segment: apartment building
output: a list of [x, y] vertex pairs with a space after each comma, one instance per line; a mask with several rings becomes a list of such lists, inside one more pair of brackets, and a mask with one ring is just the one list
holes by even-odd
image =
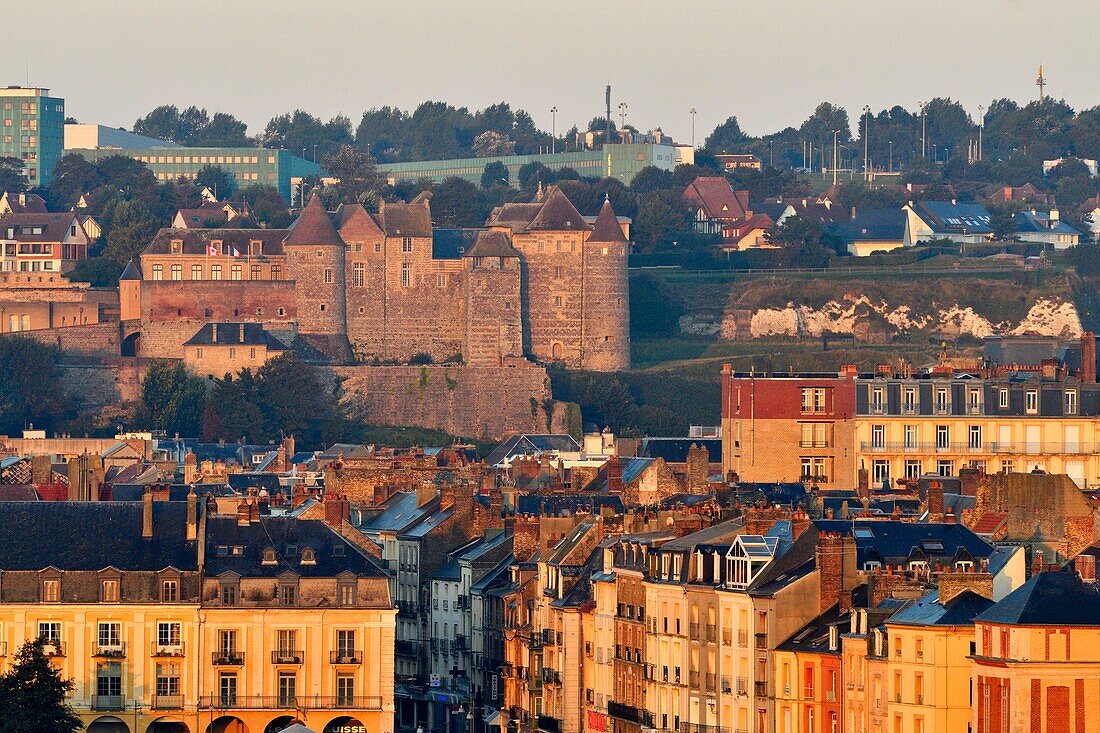
[[32, 188], [48, 184], [52, 177], [53, 170], [61, 156], [64, 142], [64, 99], [51, 96], [47, 88], [9, 86], [0, 90], [0, 117], [2, 124], [0, 131], [0, 157], [9, 157], [22, 160], [28, 187]]

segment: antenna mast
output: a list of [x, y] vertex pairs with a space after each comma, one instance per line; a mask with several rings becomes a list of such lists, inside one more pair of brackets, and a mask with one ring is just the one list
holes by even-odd
[[1041, 64], [1038, 68], [1038, 74], [1035, 83], [1039, 89], [1039, 102], [1041, 106], [1045, 101], [1045, 97], [1044, 90], [1045, 92], [1046, 79], [1043, 72], [1043, 67]]
[[609, 144], [611, 140], [611, 85], [607, 84], [605, 91], [606, 117], [605, 116], [606, 124], [605, 144]]

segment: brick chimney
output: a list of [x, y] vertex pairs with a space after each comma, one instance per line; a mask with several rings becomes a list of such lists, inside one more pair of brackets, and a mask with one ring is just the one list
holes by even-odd
[[474, 522], [474, 499], [475, 485], [468, 482], [464, 482], [456, 487], [452, 486], [454, 510], [452, 516], [455, 526], [466, 529], [468, 535], [477, 531]]
[[1083, 582], [1094, 582], [1097, 580], [1096, 571], [1096, 555], [1084, 553], [1077, 555], [1074, 559], [1074, 567]]
[[851, 609], [851, 591], [857, 583], [855, 543], [850, 536], [824, 531], [817, 539], [816, 556], [816, 563], [819, 576], [819, 612], [823, 612], [835, 604], [839, 604], [841, 613]]
[[251, 516], [250, 499], [242, 499], [238, 501], [237, 510], [237, 522], [238, 526], [248, 526], [251, 522]]
[[186, 540], [193, 541], [197, 539], [197, 497], [193, 486], [190, 486], [186, 500], [187, 504], [186, 525]]
[[153, 505], [153, 493], [147, 488], [143, 494], [142, 500], [143, 508], [142, 537], [145, 539], [152, 539], [154, 534]]
[[702, 493], [706, 491], [709, 483], [709, 473], [710, 459], [709, 452], [706, 447], [693, 443], [689, 448], [687, 455], [687, 466], [688, 492], [693, 493]]
[[861, 465], [857, 472], [857, 494], [862, 498], [870, 497], [869, 472], [867, 468]]
[[623, 488], [622, 477], [622, 465], [621, 461], [617, 455], [612, 455], [607, 462], [607, 491], [610, 493], [621, 493]]
[[983, 471], [973, 468], [963, 468], [959, 470], [959, 477], [961, 485], [960, 491], [963, 496], [977, 496], [977, 491], [983, 477]]
[[524, 515], [519, 515], [510, 521], [513, 533], [513, 551], [517, 562], [527, 562], [535, 555], [539, 547], [539, 521], [537, 517]]
[[1081, 374], [1080, 378], [1082, 382], [1091, 383], [1096, 383], [1096, 338], [1093, 332], [1089, 331], [1082, 334], [1081, 339], [1081, 351], [1082, 357]]
[[929, 523], [941, 523], [944, 519], [944, 493], [943, 482], [940, 480], [933, 480], [929, 482], [927, 491], [928, 519]]
[[339, 531], [344, 523], [350, 516], [350, 502], [345, 495], [335, 493], [331, 495], [326, 495], [323, 502], [324, 508], [324, 521], [331, 527]]

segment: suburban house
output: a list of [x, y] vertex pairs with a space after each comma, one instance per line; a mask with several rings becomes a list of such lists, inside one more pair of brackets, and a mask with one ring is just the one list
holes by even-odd
[[1095, 241], [1100, 235], [1100, 194], [1088, 199], [1079, 207], [1078, 211], [1089, 223], [1089, 229]]
[[1020, 187], [1004, 186], [993, 187], [986, 196], [987, 203], [995, 205], [1013, 202], [1034, 203], [1046, 205], [1053, 204], [1053, 196], [1040, 191], [1029, 182]]
[[993, 234], [990, 224], [990, 214], [982, 205], [970, 203], [959, 203], [954, 199], [950, 201], [922, 201], [910, 202], [903, 207], [906, 217], [905, 246], [913, 246], [923, 242], [946, 239], [956, 243], [973, 244], [989, 240]]
[[761, 170], [762, 166], [760, 159], [753, 154], [716, 154], [715, 157], [722, 166], [724, 170], [733, 171], [744, 169]]
[[725, 237], [720, 246], [724, 252], [741, 251], [754, 248], [777, 248], [768, 241], [765, 234], [776, 224], [766, 213], [756, 213], [746, 218], [735, 222], [726, 228]]
[[830, 231], [841, 237], [850, 255], [857, 256], [865, 256], [878, 252], [888, 252], [905, 246], [906, 214], [902, 209], [876, 209], [859, 212], [846, 223], [830, 225]]
[[721, 235], [726, 238], [726, 229], [737, 220], [750, 217], [752, 213], [749, 209], [748, 191], [734, 191], [727, 180], [720, 176], [696, 178], [684, 191], [684, 198], [692, 205], [695, 230], [700, 233]]
[[1016, 213], [1016, 235], [1021, 241], [1053, 245], [1056, 250], [1067, 249], [1078, 244], [1081, 234], [1078, 230], [1061, 221], [1058, 209], [1051, 209], [1049, 214], [1033, 210]]

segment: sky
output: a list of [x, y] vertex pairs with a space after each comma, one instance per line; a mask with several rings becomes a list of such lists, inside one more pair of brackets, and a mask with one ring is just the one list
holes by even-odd
[[0, 85], [32, 83], [66, 99], [66, 114], [79, 120], [130, 129], [136, 119], [160, 104], [193, 105], [234, 114], [256, 135], [273, 115], [301, 108], [325, 119], [342, 112], [356, 125], [365, 109], [387, 105], [410, 109], [430, 98], [475, 110], [503, 100], [530, 113], [541, 128], [550, 130], [554, 105], [558, 134], [603, 112], [605, 84], [611, 83], [615, 121], [620, 101], [628, 104], [626, 122], [644, 130], [658, 126], [681, 142], [691, 142], [693, 107], [697, 143], [731, 114], [753, 136], [800, 124], [821, 100], [843, 105], [854, 122], [865, 104], [877, 110], [899, 104], [915, 110], [919, 101], [945, 95], [960, 101], [976, 118], [978, 105], [1003, 96], [1023, 102], [1036, 98], [1036, 67], [1044, 64], [1048, 94], [1080, 110], [1100, 104], [1100, 2], [1096, 0], [917, 0], [682, 0], [678, 2], [599, 0], [357, 0], [89, 0], [24, 0], [0, 27]]

